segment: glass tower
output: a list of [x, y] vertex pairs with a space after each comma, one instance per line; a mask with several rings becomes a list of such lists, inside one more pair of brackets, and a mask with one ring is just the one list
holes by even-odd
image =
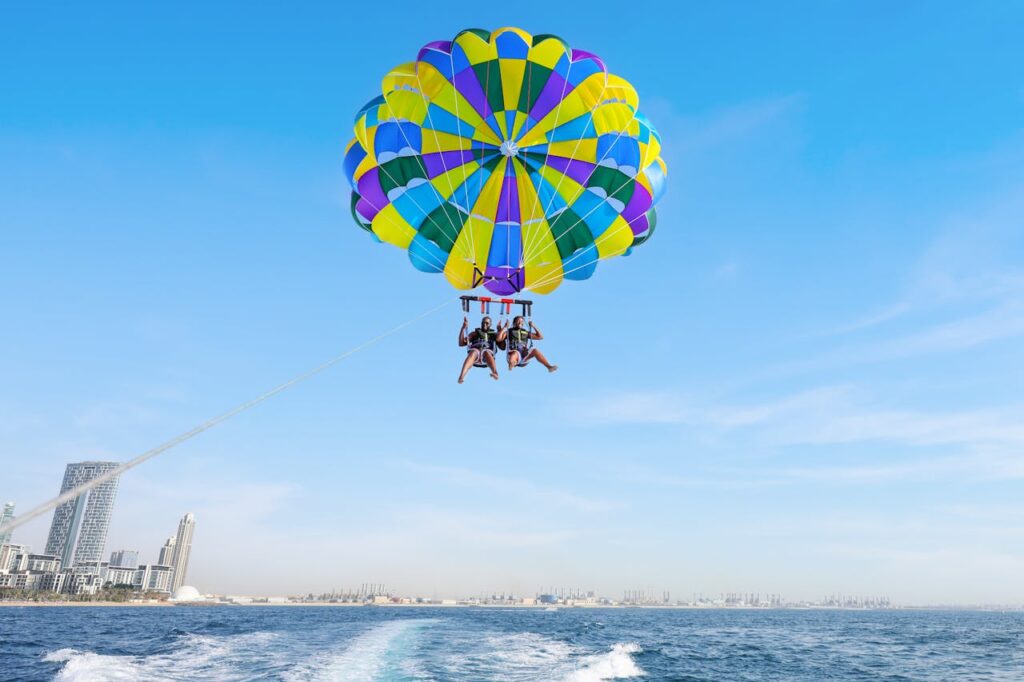
[[179, 587], [183, 585], [186, 577], [195, 523], [194, 515], [188, 512], [180, 521], [174, 545], [173, 562], [173, 574], [172, 593]]
[[[4, 505], [2, 513], [0, 513], [0, 527], [2, 527], [14, 518], [14, 510], [15, 506], [14, 502], [9, 502]], [[11, 538], [11, 532], [0, 532], [0, 546], [9, 543]]]
[[[59, 557], [65, 568], [80, 562], [101, 562], [119, 479], [115, 477], [98, 485], [56, 508], [47, 540], [45, 553]], [[86, 461], [67, 465], [61, 488], [62, 494], [117, 467], [117, 462]]]

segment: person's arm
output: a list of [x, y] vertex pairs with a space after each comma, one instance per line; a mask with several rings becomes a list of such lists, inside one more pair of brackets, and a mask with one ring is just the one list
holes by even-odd
[[468, 328], [468, 318], [464, 318], [463, 324], [460, 329], [458, 341], [460, 347], [465, 347], [468, 343], [466, 332]]
[[501, 346], [505, 341], [507, 337], [508, 333], [508, 326], [503, 327], [499, 321], [498, 329], [498, 333], [496, 338], [496, 342]]
[[531, 331], [530, 338], [534, 340], [542, 340], [543, 336], [538, 328], [534, 325], [532, 321], [529, 324]]

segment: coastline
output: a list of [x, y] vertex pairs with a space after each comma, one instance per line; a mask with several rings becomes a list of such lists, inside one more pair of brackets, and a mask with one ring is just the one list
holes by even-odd
[[167, 607], [174, 606], [174, 603], [157, 601], [153, 602], [139, 602], [135, 603], [104, 601], [86, 602], [88, 601], [0, 601], [0, 608], [7, 607], [88, 607], [92, 606], [105, 607]]
[[771, 608], [763, 607], [696, 606], [690, 605], [611, 605], [589, 604], [563, 605], [483, 604], [368, 604], [345, 602], [258, 602], [246, 603], [145, 601], [141, 602], [79, 601], [0, 601], [0, 608], [48, 607], [151, 608], [185, 607], [190, 608], [202, 608], [221, 607], [229, 608], [250, 607], [272, 607], [361, 608], [462, 609], [491, 609], [556, 611], [589, 609], [594, 610], [626, 610], [630, 609], [653, 610], [748, 611], [845, 611], [860, 612], [883, 611], [960, 611], [983, 612], [1024, 612], [1024, 607], [968, 606], [904, 606], [881, 609], [854, 609], [814, 605]]
[[[554, 605], [546, 604], [470, 604], [406, 603], [370, 604], [347, 602], [252, 602], [238, 603], [209, 601], [187, 602], [154, 601], [136, 602], [84, 601], [0, 601], [0, 607], [60, 607], [64, 606], [81, 607], [95, 606], [109, 608], [118, 607], [307, 607], [328, 608], [332, 607], [345, 608], [427, 608], [460, 609], [474, 608], [479, 609], [528, 609], [546, 611], [551, 610], [598, 609], [697, 610], [737, 609], [740, 607], [725, 607], [678, 605], [619, 605], [597, 604]], [[810, 610], [817, 607], [790, 607], [785, 610]], [[759, 608], [755, 610], [771, 610]]]

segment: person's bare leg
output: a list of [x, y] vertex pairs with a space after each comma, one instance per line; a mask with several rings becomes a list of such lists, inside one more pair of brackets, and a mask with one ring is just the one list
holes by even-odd
[[479, 356], [479, 351], [475, 350], [472, 350], [468, 352], [458, 379], [458, 383], [463, 383], [466, 375], [472, 367]]
[[517, 351], [512, 351], [507, 355], [508, 361], [508, 368], [510, 372], [515, 366], [517, 366], [520, 360], [520, 353]]
[[491, 370], [491, 377], [497, 381], [499, 377], [494, 356], [490, 351], [484, 351], [483, 356], [484, 360]]
[[532, 348], [527, 358], [536, 358], [543, 366], [547, 368], [549, 372], [553, 372], [557, 370], [559, 366], [551, 364], [540, 350], [536, 348]]

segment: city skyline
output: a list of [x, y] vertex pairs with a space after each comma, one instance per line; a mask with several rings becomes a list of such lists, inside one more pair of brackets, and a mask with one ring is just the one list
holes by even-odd
[[[108, 563], [82, 558], [66, 565], [56, 553], [33, 554], [29, 545], [0, 543], [0, 587], [31, 585], [42, 592], [66, 592], [71, 595], [88, 594], [105, 585], [128, 585], [137, 590], [173, 595], [186, 581], [196, 516], [189, 511], [180, 519], [176, 533], [168, 538], [157, 553], [157, 562], [141, 564], [138, 550], [122, 549], [111, 551]], [[771, 608], [814, 607], [837, 608], [891, 608], [893, 604], [889, 597], [844, 597], [840, 591], [819, 600], [786, 600], [778, 593], [768, 592], [763, 600], [760, 592], [721, 592], [716, 596], [693, 590], [691, 599], [670, 599], [671, 590], [625, 589], [621, 600], [601, 595], [596, 591], [577, 588], [537, 588], [533, 597], [517, 596], [517, 590], [474, 594], [469, 591], [458, 591], [433, 598], [398, 596], [382, 583], [365, 583], [358, 590], [324, 593], [309, 601], [367, 602], [377, 604], [435, 603], [442, 605], [533, 605], [556, 604], [572, 606], [653, 606]], [[114, 461], [67, 463], [62, 484], [62, 492], [117, 465]], [[55, 510], [49, 535], [64, 538], [68, 513]], [[223, 603], [257, 603], [275, 595], [264, 594], [244, 597], [220, 595]], [[29, 583], [17, 582], [17, 576], [3, 576], [10, 571], [46, 574]], [[113, 497], [108, 505], [99, 505], [108, 522], [113, 515]], [[75, 504], [79, 515], [87, 507], [77, 498], [67, 504]], [[3, 512], [13, 514], [13, 503], [7, 503]], [[292, 595], [288, 601], [306, 600]], [[1007, 606], [1002, 603], [993, 603], [988, 606]]]
[[[130, 588], [134, 593], [161, 593], [169, 597], [185, 583], [195, 523], [195, 515], [187, 512], [179, 522], [176, 535], [168, 539], [158, 553], [158, 561], [140, 564], [138, 550], [120, 549], [111, 552], [108, 561], [104, 561], [108, 527], [113, 516], [119, 477], [102, 478], [118, 466], [117, 462], [86, 461], [66, 464], [60, 491], [61, 495], [97, 479], [103, 481], [53, 509], [46, 547], [42, 553], [33, 553], [31, 545], [11, 543], [9, 535], [0, 545], [0, 590], [21, 590], [48, 598], [58, 594], [74, 597], [95, 595], [111, 587], [118, 589]], [[13, 503], [4, 507], [3, 517], [13, 516]]]

